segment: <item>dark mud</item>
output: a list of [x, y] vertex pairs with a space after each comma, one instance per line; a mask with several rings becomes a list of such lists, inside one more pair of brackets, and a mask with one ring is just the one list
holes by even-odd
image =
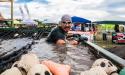
[[109, 49], [109, 51], [124, 59], [125, 59], [125, 45], [121, 45], [123, 46], [117, 46]]
[[30, 48], [30, 46], [32, 43], [32, 39], [26, 38], [18, 38], [16, 39], [12, 39], [4, 40], [0, 42], [0, 73], [9, 68], [10, 68], [13, 63], [18, 60], [21, 56], [22, 55], [26, 53], [27, 53]]

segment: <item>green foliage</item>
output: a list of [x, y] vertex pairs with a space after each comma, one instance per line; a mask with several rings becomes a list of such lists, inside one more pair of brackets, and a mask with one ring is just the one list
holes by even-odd
[[104, 30], [114, 30], [114, 26], [116, 25], [113, 24], [101, 24], [101, 29]]
[[33, 21], [36, 21], [38, 23], [38, 27], [44, 27], [45, 25], [43, 22], [36, 19]]

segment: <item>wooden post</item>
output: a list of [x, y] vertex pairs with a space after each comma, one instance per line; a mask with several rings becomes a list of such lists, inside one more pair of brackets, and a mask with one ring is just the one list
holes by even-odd
[[13, 0], [11, 0], [11, 27], [13, 27]]

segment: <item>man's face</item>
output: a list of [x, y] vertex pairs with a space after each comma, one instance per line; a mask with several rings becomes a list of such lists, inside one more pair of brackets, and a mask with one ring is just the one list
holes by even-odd
[[61, 24], [62, 29], [67, 32], [71, 29], [72, 22], [67, 20], [66, 21], [62, 21]]

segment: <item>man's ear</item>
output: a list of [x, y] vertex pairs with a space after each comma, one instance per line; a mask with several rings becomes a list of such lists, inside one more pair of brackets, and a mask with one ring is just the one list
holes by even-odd
[[61, 26], [61, 22], [60, 20], [58, 26]]

